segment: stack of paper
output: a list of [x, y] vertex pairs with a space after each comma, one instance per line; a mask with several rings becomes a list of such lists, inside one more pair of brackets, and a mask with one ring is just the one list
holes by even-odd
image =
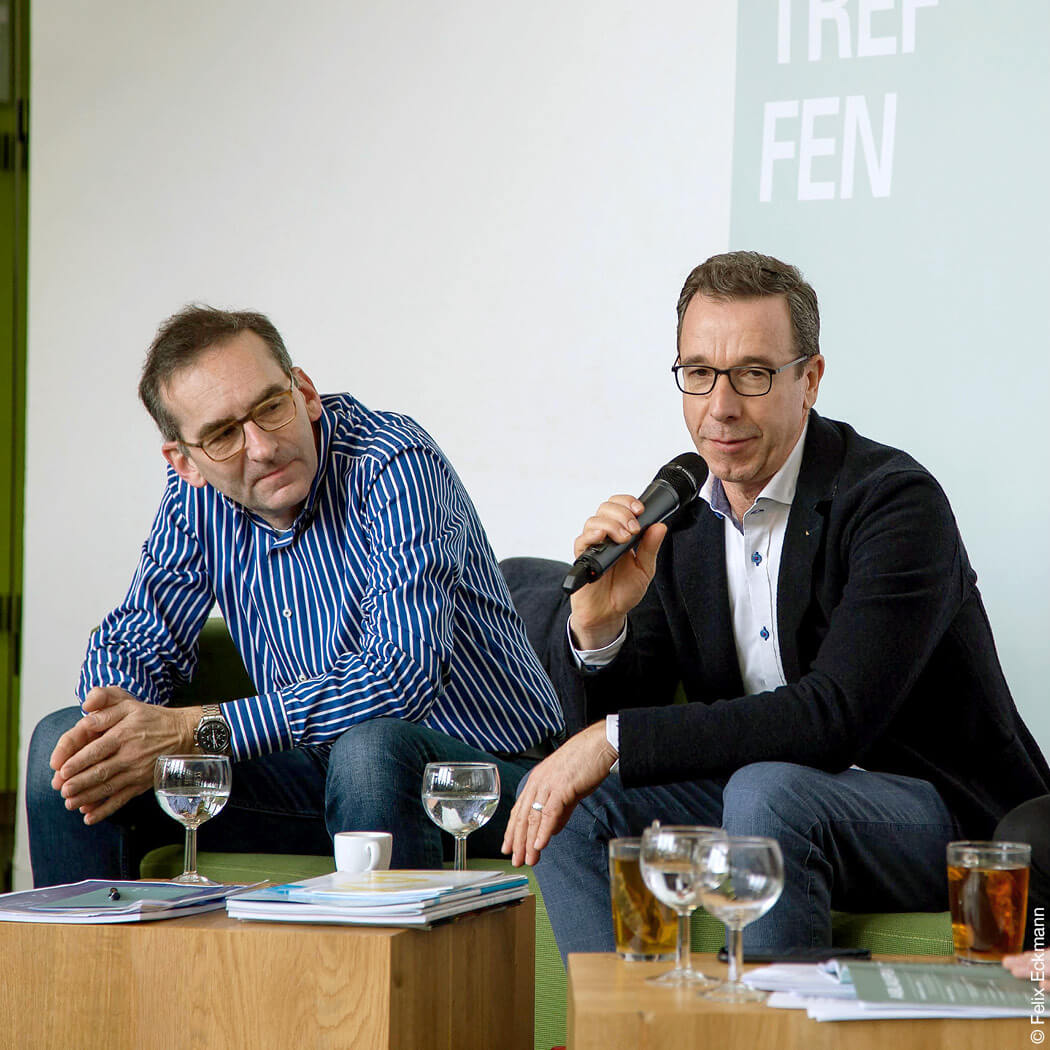
[[1000, 966], [869, 962], [832, 962], [812, 965], [776, 964], [751, 971], [742, 978], [749, 986], [772, 992], [766, 1004], [775, 1008], [806, 1009], [808, 1016], [818, 1021], [913, 1018], [979, 1018], [1028, 1017], [1032, 1011], [1032, 988], [1027, 982], [1014, 977]]
[[44, 923], [89, 924], [131, 922], [179, 917], [222, 908], [230, 895], [248, 888], [244, 885], [221, 884], [202, 887], [166, 882], [84, 880], [80, 882], [0, 895], [0, 921], [10, 921]]
[[529, 892], [525, 875], [507, 875], [498, 871], [474, 871], [396, 870], [370, 872], [354, 875], [338, 872], [240, 895], [227, 901], [228, 915], [240, 919], [410, 927], [425, 927], [436, 921], [463, 913], [519, 900]]

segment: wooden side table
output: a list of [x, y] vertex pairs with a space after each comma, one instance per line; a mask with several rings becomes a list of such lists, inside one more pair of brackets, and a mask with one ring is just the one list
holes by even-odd
[[141, 1050], [159, 1046], [175, 1050], [286, 1050], [291, 1047], [329, 1050], [490, 1050], [494, 1047], [533, 1050], [534, 900], [531, 896], [506, 908], [464, 916], [427, 931], [234, 921], [221, 911], [178, 919], [114, 925], [59, 925], [0, 923], [0, 1031], [5, 1046], [35, 1048], [71, 1046], [84, 1050]]
[[[763, 1004], [724, 1004], [702, 999], [696, 991], [660, 988], [646, 983], [644, 978], [670, 968], [668, 963], [626, 963], [614, 954], [570, 954], [568, 969], [568, 1050], [680, 1050], [685, 1047], [703, 1047], [712, 1050], [754, 1050], [763, 1046], [776, 1050], [940, 1050], [1003, 1050], [1028, 1046], [1032, 1027], [1027, 1019], [967, 1020], [955, 1019], [813, 1022], [800, 1010], [771, 1009]], [[695, 967], [712, 976], [724, 977], [727, 967], [710, 955], [695, 955]], [[943, 962], [949, 959], [926, 956], [913, 961]]]

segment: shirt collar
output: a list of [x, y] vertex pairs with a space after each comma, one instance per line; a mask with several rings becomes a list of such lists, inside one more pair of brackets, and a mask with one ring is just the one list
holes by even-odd
[[334, 427], [333, 417], [326, 411], [322, 401], [321, 412], [317, 425], [318, 443], [318, 465], [314, 480], [303, 506], [293, 525], [293, 529], [298, 532], [307, 526], [313, 517], [316, 504], [325, 481]]
[[[807, 417], [802, 431], [786, 461], [771, 479], [756, 498], [756, 503], [760, 500], [767, 499], [790, 506], [795, 496], [805, 443], [809, 425], [809, 413]], [[739, 527], [735, 521], [722, 482], [709, 471], [704, 483], [699, 491], [699, 496], [707, 502], [713, 512], [732, 521]]]

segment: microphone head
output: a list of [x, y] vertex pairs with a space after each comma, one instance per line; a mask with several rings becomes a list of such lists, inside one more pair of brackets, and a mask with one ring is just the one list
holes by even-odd
[[703, 459], [696, 452], [687, 452], [676, 457], [661, 468], [656, 475], [656, 480], [663, 481], [672, 487], [681, 506], [691, 501], [697, 494], [707, 476], [707, 466]]

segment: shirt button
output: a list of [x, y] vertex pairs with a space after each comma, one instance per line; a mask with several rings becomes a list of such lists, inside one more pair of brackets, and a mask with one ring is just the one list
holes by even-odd
[[300, 674], [298, 677], [298, 681], [301, 683], [304, 683], [308, 680], [308, 676], [305, 674]]
[[767, 640], [770, 636], [770, 632], [768, 631], [766, 627], [763, 627], [760, 632], [760, 636], [763, 640]]
[[756, 551], [752, 554], [751, 559], [754, 565], [758, 566], [762, 562], [762, 557], [760, 553]]
[[291, 608], [286, 608], [281, 612], [286, 619], [289, 619], [293, 616]]

